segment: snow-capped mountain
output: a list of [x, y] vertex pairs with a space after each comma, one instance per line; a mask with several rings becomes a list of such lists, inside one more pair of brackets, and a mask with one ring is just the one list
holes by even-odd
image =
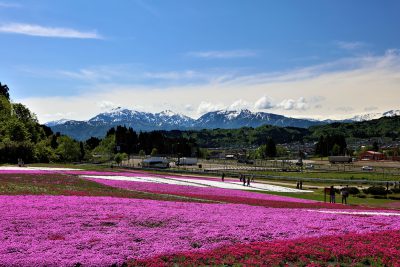
[[284, 127], [293, 127], [306, 128], [313, 126], [335, 122], [347, 122], [371, 120], [385, 116], [391, 116], [400, 115], [400, 110], [393, 110], [382, 113], [374, 113], [355, 116], [350, 119], [339, 121], [327, 120], [321, 121], [310, 119], [298, 119], [276, 114], [260, 112], [252, 112], [246, 109], [237, 111], [222, 110], [206, 113], [196, 120], [181, 114], [167, 110], [157, 113], [153, 113], [137, 111], [124, 108], [117, 108], [107, 112], [102, 113], [86, 121], [61, 120], [47, 123], [46, 125], [52, 128], [53, 132], [59, 132], [69, 135], [78, 140], [84, 140], [92, 136], [101, 137], [112, 127], [123, 125], [127, 127], [131, 127], [136, 131], [167, 130], [193, 130], [223, 128], [225, 129], [247, 127], [258, 127], [264, 125], [270, 125]]
[[61, 120], [57, 122], [52, 122], [45, 124], [52, 128], [54, 132], [60, 132], [71, 136], [79, 140], [84, 140], [93, 136], [100, 137], [104, 136], [107, 130], [118, 125], [124, 125], [138, 131], [165, 130], [177, 130], [225, 128], [256, 127], [267, 124], [278, 126], [290, 126], [306, 128], [313, 125], [323, 124], [322, 122], [302, 119], [296, 119], [274, 114], [259, 112], [254, 113], [247, 109], [238, 111], [221, 110], [207, 113], [196, 120], [184, 115], [167, 110], [157, 113], [142, 112], [123, 108], [115, 108], [113, 110], [99, 114], [87, 121], [69, 121]]
[[200, 117], [196, 122], [195, 127], [198, 128], [229, 128], [252, 127], [257, 127], [265, 124], [284, 127], [289, 126], [307, 128], [314, 125], [318, 125], [323, 124], [319, 121], [315, 121], [303, 119], [299, 119], [291, 118], [280, 115], [270, 113], [258, 112], [251, 112], [250, 110], [244, 109], [245, 110], [235, 111], [221, 110], [207, 113]]
[[357, 121], [355, 122], [363, 121], [367, 121], [375, 119], [378, 119], [382, 117], [388, 117], [399, 116], [400, 114], [400, 110], [392, 110], [381, 113], [377, 112], [373, 113], [369, 113], [365, 114], [357, 115], [347, 120], [352, 121]]
[[68, 119], [59, 119], [61, 120], [50, 121], [45, 124], [49, 127], [50, 127], [58, 125], [63, 124], [68, 121], [71, 121]]
[[88, 120], [88, 124], [95, 125], [108, 124], [112, 126], [119, 125], [125, 125], [136, 129], [145, 130], [151, 130], [158, 129], [163, 130], [179, 128], [184, 128], [191, 127], [194, 122], [195, 121], [191, 118], [181, 114], [175, 113], [169, 110], [161, 111], [163, 112], [152, 114], [154, 113], [143, 112], [121, 108], [116, 108], [108, 112], [102, 113]]

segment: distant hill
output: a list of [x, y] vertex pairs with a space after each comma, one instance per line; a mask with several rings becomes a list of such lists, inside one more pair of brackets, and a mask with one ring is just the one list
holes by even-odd
[[381, 137], [400, 138], [400, 116], [392, 115], [394, 116], [387, 116], [372, 120], [367, 121], [344, 123], [337, 122], [325, 125], [315, 126], [309, 128], [310, 132], [313, 134], [310, 136], [315, 138], [323, 134], [331, 133], [341, 134], [347, 137], [362, 138]]
[[86, 140], [92, 136], [99, 137], [103, 137], [109, 128], [121, 125], [131, 127], [136, 131], [171, 130], [190, 130], [213, 129], [219, 128], [224, 129], [236, 129], [244, 127], [258, 127], [264, 125], [268, 125], [284, 127], [290, 127], [307, 128], [311, 126], [324, 124], [329, 122], [304, 119], [291, 118], [276, 114], [260, 112], [252, 112], [248, 110], [234, 111], [221, 110], [207, 113], [196, 120], [184, 115], [167, 110], [159, 113], [149, 113], [120, 108], [116, 108], [109, 112], [102, 113], [86, 121], [63, 120], [46, 123], [53, 131], [68, 135], [78, 140]]

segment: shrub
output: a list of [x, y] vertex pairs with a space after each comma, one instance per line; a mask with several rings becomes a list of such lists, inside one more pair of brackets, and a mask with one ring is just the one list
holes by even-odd
[[355, 195], [360, 193], [360, 190], [356, 187], [348, 187], [346, 188], [349, 193], [350, 194]]
[[373, 186], [366, 189], [363, 189], [363, 192], [367, 194], [378, 195], [386, 195], [387, 193], [386, 188], [382, 186]]
[[391, 189], [391, 192], [394, 193], [400, 193], [400, 188], [395, 188]]
[[364, 194], [358, 194], [354, 196], [357, 196], [355, 197], [362, 198], [366, 198], [366, 195]]

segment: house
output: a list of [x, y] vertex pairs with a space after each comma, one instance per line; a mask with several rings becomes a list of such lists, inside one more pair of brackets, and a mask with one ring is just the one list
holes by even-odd
[[385, 158], [384, 154], [379, 152], [371, 151], [366, 151], [362, 153], [361, 153], [359, 157], [361, 161], [362, 160], [384, 160]]

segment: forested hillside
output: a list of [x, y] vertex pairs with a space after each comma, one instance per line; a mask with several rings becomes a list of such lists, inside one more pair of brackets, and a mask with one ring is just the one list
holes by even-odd
[[67, 136], [63, 136], [59, 134], [54, 134], [49, 127], [39, 124], [35, 114], [30, 111], [27, 107], [19, 103], [13, 103], [10, 99], [9, 87], [0, 83], [0, 163], [9, 163], [16, 164], [19, 158], [26, 163], [37, 162], [64, 162], [79, 161], [84, 157], [85, 151], [81, 144]]
[[309, 129], [311, 133], [311, 138], [317, 138], [322, 135], [331, 134], [339, 134], [343, 135], [347, 138], [353, 137], [356, 138], [386, 137], [388, 137], [395, 139], [400, 137], [400, 116], [394, 116], [392, 117], [381, 117], [383, 118], [368, 121], [348, 123], [334, 123], [326, 125], [317, 126], [311, 127]]
[[234, 147], [238, 148], [251, 147], [258, 147], [266, 142], [267, 138], [271, 138], [278, 143], [284, 143], [297, 141], [301, 141], [303, 137], [309, 134], [308, 130], [303, 128], [285, 127], [287, 128], [266, 125], [256, 128], [246, 127], [238, 129], [219, 129], [195, 131], [171, 131], [165, 132], [166, 135], [172, 137], [178, 137], [180, 136], [196, 140], [197, 144], [201, 147]]

